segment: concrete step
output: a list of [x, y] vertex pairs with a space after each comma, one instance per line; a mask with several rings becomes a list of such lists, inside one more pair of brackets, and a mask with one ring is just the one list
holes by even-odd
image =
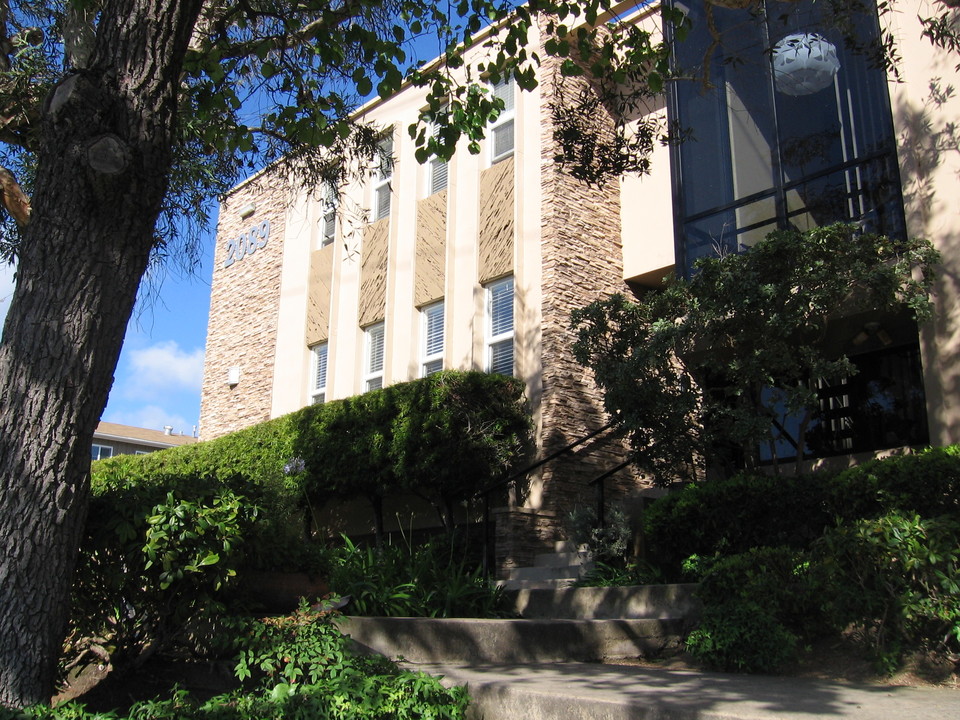
[[954, 688], [921, 688], [862, 685], [804, 678], [709, 673], [648, 667], [561, 663], [546, 665], [457, 666], [450, 663], [416, 667], [431, 674], [443, 676], [445, 685], [466, 685], [472, 701], [467, 714], [468, 720], [788, 720], [888, 720], [895, 717], [912, 720], [937, 720], [960, 717], [960, 693]]
[[684, 621], [675, 619], [631, 619], [587, 620], [561, 619], [452, 619], [344, 617], [337, 621], [341, 631], [347, 634], [361, 647], [395, 658], [401, 657], [409, 663], [499, 663], [516, 664], [531, 663], [620, 661], [668, 654], [678, 649], [684, 629]]
[[564, 552], [543, 553], [536, 555], [534, 559], [534, 566], [539, 567], [560, 567], [581, 566], [590, 562], [590, 557], [589, 553], [583, 553], [575, 551], [562, 551]]
[[523, 589], [543, 589], [548, 590], [562, 588], [569, 588], [575, 583], [578, 578], [574, 577], [567, 577], [563, 578], [556, 578], [533, 580], [511, 579], [500, 581], [499, 584], [505, 591], [513, 591]]
[[510, 569], [508, 580], [519, 580], [532, 581], [560, 579], [570, 579], [575, 580], [579, 578], [580, 574], [579, 567], [575, 566], [555, 567], [549, 567], [543, 566], [531, 567], [519, 567]]
[[543, 588], [536, 587], [505, 590], [506, 600], [517, 614], [525, 618], [630, 619], [653, 618], [661, 619], [674, 618], [694, 619], [699, 615], [700, 603], [694, 595], [697, 584], [672, 584], [619, 587]]

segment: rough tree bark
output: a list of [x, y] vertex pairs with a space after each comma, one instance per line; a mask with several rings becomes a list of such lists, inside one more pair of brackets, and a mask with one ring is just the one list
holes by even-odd
[[87, 505], [91, 439], [105, 403], [126, 327], [153, 242], [155, 223], [167, 183], [182, 61], [202, 0], [106, 0], [103, 5], [88, 68], [66, 76], [46, 102], [42, 118], [38, 171], [30, 219], [24, 230], [16, 284], [0, 347], [0, 705], [15, 707], [49, 701], [67, 620], [70, 581]]

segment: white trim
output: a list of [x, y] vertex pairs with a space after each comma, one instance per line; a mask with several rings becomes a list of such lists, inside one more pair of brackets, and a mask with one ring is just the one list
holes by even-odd
[[[490, 283], [485, 286], [485, 365], [487, 372], [496, 372], [513, 375], [515, 366], [514, 345], [514, 279], [512, 275]], [[506, 373], [503, 366], [506, 353], [509, 353], [510, 372]]]

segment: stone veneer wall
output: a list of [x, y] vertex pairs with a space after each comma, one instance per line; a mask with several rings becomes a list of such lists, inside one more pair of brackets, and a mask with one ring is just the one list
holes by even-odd
[[[620, 178], [613, 178], [599, 186], [588, 186], [567, 175], [554, 160], [558, 150], [553, 138], [554, 125], [548, 101], [555, 96], [559, 75], [556, 61], [543, 55], [540, 80], [544, 101], [541, 107], [542, 270], [542, 455], [547, 455], [607, 424], [602, 395], [587, 370], [577, 363], [570, 351], [576, 335], [570, 328], [570, 312], [615, 292], [629, 292], [623, 280], [620, 210]], [[542, 507], [534, 509], [522, 507], [501, 511], [497, 519], [497, 562], [500, 569], [531, 564], [534, 554], [550, 550], [551, 542], [565, 538], [565, 517], [577, 504], [596, 508], [597, 490], [588, 483], [626, 459], [626, 448], [618, 432], [606, 431], [584, 445], [542, 468]], [[639, 485], [629, 469], [606, 481], [606, 504], [622, 503]], [[564, 94], [575, 98], [578, 86], [589, 82], [582, 78], [564, 78]]]
[[[271, 395], [273, 379], [285, 221], [289, 198], [289, 187], [282, 172], [273, 170], [255, 177], [232, 192], [221, 204], [217, 231], [203, 382], [201, 397], [200, 438], [206, 440], [270, 419], [272, 400]], [[226, 266], [229, 241], [266, 221], [270, 224], [266, 245]], [[228, 368], [239, 365], [241, 371], [239, 383], [232, 387], [227, 384]], [[240, 217], [238, 209], [255, 202], [256, 212], [245, 220]]]

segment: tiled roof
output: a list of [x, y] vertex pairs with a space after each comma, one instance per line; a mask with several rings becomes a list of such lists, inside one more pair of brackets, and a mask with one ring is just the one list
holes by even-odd
[[112, 439], [116, 441], [124, 441], [158, 447], [178, 446], [197, 442], [197, 438], [191, 435], [167, 433], [162, 430], [156, 430], [105, 422], [99, 422], [94, 434], [94, 439]]

